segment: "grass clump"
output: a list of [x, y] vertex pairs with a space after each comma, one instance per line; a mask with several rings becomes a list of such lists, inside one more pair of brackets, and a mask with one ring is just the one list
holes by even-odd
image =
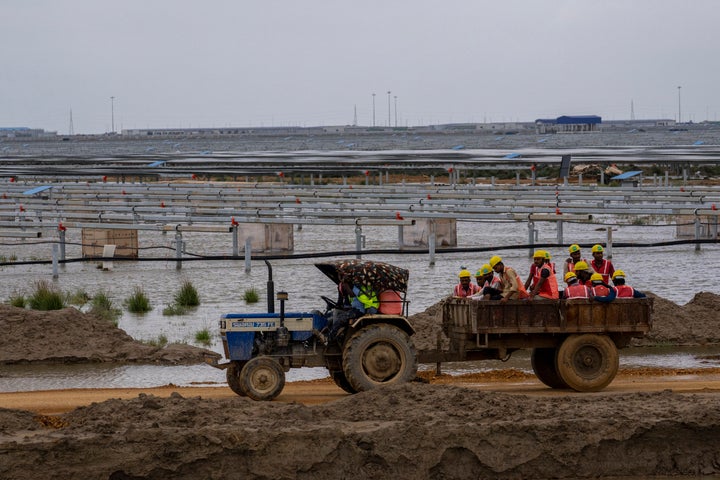
[[65, 300], [67, 304], [79, 306], [85, 305], [91, 298], [89, 294], [83, 289], [78, 289], [74, 292], [67, 292], [65, 295]]
[[184, 281], [174, 298], [176, 306], [189, 307], [195, 307], [200, 305], [200, 301], [199, 296], [197, 290], [189, 280]]
[[130, 297], [125, 300], [125, 305], [129, 312], [134, 313], [145, 313], [151, 311], [152, 307], [149, 300], [147, 296], [142, 288], [135, 286], [133, 292]]
[[196, 332], [195, 337], [196, 342], [197, 342], [206, 346], [209, 346], [211, 343], [211, 336], [209, 330], [206, 328]]
[[164, 316], [168, 316], [183, 315], [187, 313], [187, 307], [177, 304], [172, 304], [164, 308], [162, 312]]
[[45, 311], [61, 309], [65, 307], [64, 297], [61, 291], [45, 280], [40, 280], [35, 283], [35, 289], [28, 299], [28, 303], [31, 309]]
[[90, 302], [91, 306], [89, 312], [105, 320], [112, 321], [116, 325], [118, 324], [118, 320], [122, 313], [120, 309], [115, 307], [112, 302], [107, 293], [103, 291], [100, 291], [92, 297]]
[[28, 302], [24, 296], [25, 295], [17, 294], [16, 295], [12, 295], [9, 299], [9, 304], [15, 307], [22, 308], [26, 308]]
[[168, 339], [164, 334], [160, 334], [156, 339], [152, 339], [143, 341], [143, 343], [157, 347], [163, 348], [164, 347], [168, 344]]
[[253, 286], [252, 288], [248, 289], [245, 290], [243, 298], [244, 298], [245, 302], [249, 304], [252, 303], [257, 303], [259, 300], [259, 295], [257, 291]]

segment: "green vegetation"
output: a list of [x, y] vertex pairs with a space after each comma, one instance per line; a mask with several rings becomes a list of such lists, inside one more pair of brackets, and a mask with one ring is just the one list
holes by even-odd
[[257, 303], [259, 300], [259, 295], [257, 291], [253, 286], [252, 288], [248, 289], [245, 290], [243, 298], [244, 298], [245, 302], [249, 304], [252, 303]]
[[166, 346], [168, 344], [168, 340], [167, 338], [164, 334], [160, 334], [156, 339], [144, 340], [143, 343], [154, 346], [162, 348]]
[[164, 308], [162, 312], [164, 316], [168, 316], [183, 315], [187, 313], [188, 309], [184, 306], [176, 304], [172, 304]]
[[211, 343], [211, 336], [209, 330], [205, 328], [201, 330], [195, 333], [195, 341], [206, 346], [209, 346]]
[[122, 312], [119, 308], [114, 307], [107, 293], [103, 291], [101, 291], [91, 298], [91, 307], [89, 312], [100, 318], [113, 322], [117, 326], [119, 317], [121, 316]]
[[16, 295], [12, 295], [9, 299], [9, 304], [16, 307], [21, 308], [26, 308], [27, 304], [27, 301], [23, 295], [19, 294], [14, 294]]
[[174, 298], [176, 306], [191, 307], [195, 307], [200, 305], [200, 301], [199, 296], [197, 290], [189, 280], [183, 281], [183, 283], [178, 293], [177, 293]]
[[152, 309], [150, 302], [144, 291], [141, 287], [136, 286], [133, 291], [133, 294], [125, 300], [125, 305], [129, 312], [134, 313], [145, 313], [151, 311]]
[[90, 296], [84, 289], [78, 289], [74, 292], [66, 292], [65, 299], [66, 303], [72, 305], [81, 306], [85, 304], [90, 300]]
[[35, 290], [28, 299], [28, 303], [31, 309], [45, 311], [61, 309], [65, 307], [64, 297], [61, 291], [45, 280], [40, 280], [35, 283]]

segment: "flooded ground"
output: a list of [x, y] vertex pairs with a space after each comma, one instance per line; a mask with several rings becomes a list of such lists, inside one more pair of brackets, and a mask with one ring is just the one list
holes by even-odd
[[[112, 270], [103, 272], [96, 263], [70, 263], [60, 267], [58, 279], [53, 280], [51, 265], [3, 266], [0, 298], [29, 293], [38, 279], [51, 281], [64, 291], [106, 292], [118, 308], [136, 287], [141, 287], [150, 299], [153, 311], [140, 315], [123, 311], [118, 325], [135, 339], [153, 341], [163, 337], [169, 341], [195, 344], [222, 353], [216, 325], [220, 315], [229, 312], [262, 312], [266, 310], [268, 270], [263, 262], [254, 261], [248, 273], [242, 261], [187, 261], [178, 271], [170, 250], [166, 262], [114, 262]], [[0, 391], [95, 387], [141, 387], [170, 384], [185, 385], [224, 385], [224, 372], [205, 365], [175, 367], [87, 365], [0, 367]], [[714, 275], [687, 276], [687, 272], [704, 272], [708, 265], [717, 265], [718, 245], [705, 245], [697, 252], [692, 244], [653, 248], [614, 248], [612, 257], [616, 267], [626, 271], [630, 283], [641, 291], [648, 291], [679, 304], [685, 304], [699, 291], [720, 292], [720, 278]], [[409, 293], [410, 315], [421, 312], [448, 294], [456, 281], [456, 274], [463, 266], [475, 271], [497, 252], [525, 278], [530, 264], [527, 249], [504, 249], [494, 252], [441, 254], [432, 266], [427, 254], [399, 254], [365, 257], [400, 265], [410, 270]], [[286, 290], [290, 296], [285, 311], [306, 311], [325, 308], [319, 295], [334, 296], [334, 284], [313, 266], [321, 258], [271, 261], [275, 291]], [[625, 350], [621, 351], [621, 365], [685, 368], [718, 365], [698, 358], [702, 354], [718, 354], [718, 350], [672, 348]], [[458, 222], [458, 246], [499, 247], [525, 242], [527, 226], [521, 223], [480, 223]], [[295, 232], [295, 254], [355, 249], [355, 236], [352, 227], [306, 226]], [[675, 227], [670, 225], [618, 225], [613, 233], [615, 242], [674, 240]], [[197, 255], [228, 255], [232, 249], [231, 238], [223, 235], [194, 233], [185, 235], [186, 251]], [[200, 293], [201, 305], [186, 315], [166, 316], [162, 313], [185, 280], [190, 280]], [[463, 373], [490, 368], [517, 368], [530, 371], [528, 352], [519, 352], [507, 363], [496, 361], [443, 365], [444, 373]], [[565, 224], [565, 238], [582, 243], [605, 242], [606, 223], [618, 223], [618, 219], [607, 219], [601, 224]], [[365, 227], [366, 249], [396, 248], [398, 231], [393, 227]], [[2, 255], [16, 255], [19, 260], [48, 257], [51, 244], [7, 243], [2, 246]], [[150, 247], [169, 246], [174, 241], [171, 236], [141, 231], [140, 245]], [[288, 381], [326, 377], [326, 369], [300, 369], [289, 372]], [[555, 225], [539, 223], [539, 243], [556, 241]], [[246, 305], [242, 294], [252, 287], [261, 295], [258, 303]], [[197, 344], [195, 333], [207, 329], [211, 335], [211, 345]], [[79, 246], [68, 245], [67, 258], [80, 257]], [[550, 249], [559, 265], [566, 252]]]

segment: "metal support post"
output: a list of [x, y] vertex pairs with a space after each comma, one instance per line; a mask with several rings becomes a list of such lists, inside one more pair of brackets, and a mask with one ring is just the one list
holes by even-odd
[[55, 280], [59, 277], [58, 268], [58, 245], [53, 243], [52, 248], [52, 275]]
[[528, 244], [531, 246], [528, 253], [529, 257], [532, 258], [534, 253], [535, 227], [534, 222], [530, 220], [528, 222]]
[[65, 259], [66, 261], [66, 234], [65, 230], [61, 230], [57, 233], [59, 233], [60, 249], [60, 259], [64, 261]]
[[238, 255], [239, 257], [239, 230], [237, 225], [233, 225], [232, 227], [233, 245], [233, 256], [237, 257]]
[[[694, 221], [695, 225], [695, 240], [700, 240], [702, 231], [702, 225], [699, 216], [696, 216]], [[701, 247], [700, 243], [696, 243], [695, 246], [695, 250], [696, 252], [701, 250]]]
[[556, 223], [557, 233], [557, 243], [560, 245], [564, 243], [563, 240], [563, 221], [559, 219]]
[[601, 170], [600, 175], [600, 184], [603, 185], [605, 184], [605, 174], [604, 170]]
[[607, 227], [607, 236], [606, 255], [608, 260], [612, 259], [612, 248], [613, 242], [612, 227]]
[[404, 229], [403, 231], [404, 226], [402, 225], [398, 225], [398, 248], [403, 250], [404, 246]]
[[516, 172], [516, 186], [520, 186], [520, 172]]
[[580, 185], [580, 187], [583, 183], [582, 173], [581, 172], [578, 176], [578, 185]]
[[247, 237], [245, 243], [245, 273], [250, 273], [251, 271], [251, 265], [252, 249], [251, 245], [252, 237]]
[[182, 235], [180, 231], [176, 231], [175, 239], [176, 247], [176, 270], [180, 270], [182, 267]]
[[428, 237], [429, 255], [429, 262], [430, 266], [435, 265], [435, 259], [436, 237], [436, 227], [434, 219], [429, 219], [428, 223], [429, 229]]
[[362, 234], [362, 228], [360, 225], [356, 225], [355, 231], [356, 237], [356, 252], [358, 252], [356, 256], [357, 260], [362, 258], [361, 252], [364, 244], [364, 237]]

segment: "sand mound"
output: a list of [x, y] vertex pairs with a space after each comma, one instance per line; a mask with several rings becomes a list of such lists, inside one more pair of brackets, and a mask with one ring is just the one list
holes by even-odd
[[[411, 383], [353, 395], [336, 402], [312, 407], [294, 404], [254, 402], [242, 397], [211, 401], [198, 398], [140, 396], [133, 400], [111, 400], [78, 409], [61, 417], [12, 416], [9, 424], [4, 421], [2, 449], [9, 454], [0, 469], [1, 478], [37, 479], [39, 464], [45, 478], [135, 478], [151, 479], [172, 478], [355, 479], [378, 478], [589, 478], [601, 476], [710, 475], [719, 473], [720, 415], [713, 395], [684, 395], [671, 393], [596, 395], [538, 398], [475, 391], [459, 387]], [[668, 437], [673, 439], [672, 456], [668, 455]], [[0, 420], [9, 416], [0, 410]]]
[[0, 338], [0, 364], [34, 363], [132, 362], [145, 363], [186, 364], [202, 362], [205, 354], [218, 356], [211, 351], [187, 345], [173, 344], [163, 348], [149, 345], [135, 340], [112, 323], [90, 314], [85, 314], [72, 307], [54, 311], [40, 311], [28, 310], [7, 305], [0, 305], [0, 331], [5, 333]]

